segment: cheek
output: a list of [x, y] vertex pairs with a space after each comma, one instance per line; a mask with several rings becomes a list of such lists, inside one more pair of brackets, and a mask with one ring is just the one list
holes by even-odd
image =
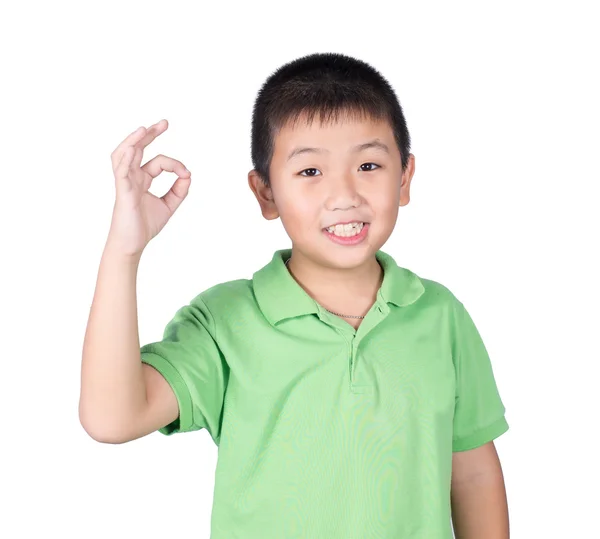
[[277, 199], [277, 206], [282, 219], [292, 226], [307, 224], [314, 220], [318, 221], [319, 215], [319, 205], [318, 200], [308, 194], [309, 193], [289, 190]]
[[399, 205], [399, 190], [394, 189], [391, 185], [389, 188], [380, 188], [372, 191], [367, 198], [369, 204], [374, 210], [379, 212], [383, 211], [388, 212], [395, 207]]
[[399, 209], [399, 190], [396, 191], [392, 188], [388, 190], [381, 190], [372, 193], [372, 194], [368, 199], [369, 204], [374, 213], [375, 220], [384, 226], [392, 226], [395, 224]]
[[300, 183], [293, 183], [282, 190], [280, 190], [278, 194], [278, 203], [288, 211], [292, 211], [299, 213], [299, 209], [306, 210], [318, 206], [319, 196], [318, 190], [313, 188], [311, 190], [310, 186], [304, 186]]

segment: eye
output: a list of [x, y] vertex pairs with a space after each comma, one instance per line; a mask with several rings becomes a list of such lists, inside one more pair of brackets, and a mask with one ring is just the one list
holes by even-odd
[[[380, 166], [374, 163], [365, 163], [360, 166], [363, 167], [367, 165], [372, 165], [378, 168], [380, 168]], [[367, 172], [375, 170], [376, 169], [371, 168], [366, 170], [362, 169], [363, 171]]]
[[311, 173], [307, 175], [303, 174], [303, 172], [310, 171], [318, 171], [318, 169], [314, 168], [307, 168], [309, 169], [305, 169], [299, 173], [299, 175], [311, 177], [313, 177], [316, 175]]

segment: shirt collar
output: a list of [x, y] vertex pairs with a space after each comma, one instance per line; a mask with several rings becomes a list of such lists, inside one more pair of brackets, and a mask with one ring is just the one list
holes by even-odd
[[[262, 268], [253, 274], [253, 285], [254, 293], [260, 309], [271, 324], [275, 325], [282, 320], [309, 314], [318, 314], [321, 308], [317, 303], [296, 281], [285, 266], [285, 262], [291, 255], [292, 249], [283, 249], [275, 252], [271, 261]], [[420, 278], [408, 269], [399, 267], [390, 255], [380, 250], [376, 252], [376, 257], [383, 269], [384, 273], [383, 281], [377, 295], [376, 303], [389, 312], [388, 302], [400, 307], [413, 303], [424, 293], [424, 287]]]

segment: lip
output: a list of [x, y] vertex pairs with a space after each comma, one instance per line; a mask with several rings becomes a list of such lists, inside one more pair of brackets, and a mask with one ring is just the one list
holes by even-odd
[[369, 227], [369, 223], [365, 223], [360, 233], [354, 236], [350, 237], [339, 237], [329, 232], [325, 229], [323, 229], [323, 233], [327, 238], [333, 242], [338, 244], [347, 246], [354, 245], [358, 244], [364, 241], [368, 233]]
[[356, 222], [361, 222], [365, 224], [369, 224], [365, 221], [363, 221], [359, 219], [356, 219], [347, 221], [343, 222], [340, 222], [328, 225], [325, 227], [323, 228], [326, 229], [333, 226], [340, 225], [344, 225]]

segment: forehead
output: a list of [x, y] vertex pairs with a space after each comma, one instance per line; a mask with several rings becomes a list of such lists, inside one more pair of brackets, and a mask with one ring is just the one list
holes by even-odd
[[345, 152], [351, 147], [373, 140], [378, 139], [389, 147], [392, 152], [395, 146], [394, 134], [388, 121], [369, 117], [345, 114], [328, 120], [322, 120], [316, 117], [309, 121], [305, 115], [300, 117], [295, 122], [289, 121], [274, 133], [274, 157], [285, 158], [295, 148], [299, 146], [315, 146], [328, 149], [332, 152]]

